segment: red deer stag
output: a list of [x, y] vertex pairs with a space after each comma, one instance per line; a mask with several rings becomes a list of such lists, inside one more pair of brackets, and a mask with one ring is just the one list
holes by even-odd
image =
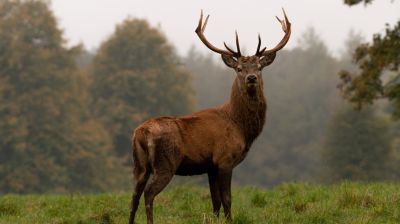
[[[160, 117], [147, 120], [134, 131], [133, 140], [134, 177], [135, 185], [131, 203], [130, 224], [133, 224], [141, 195], [144, 191], [147, 224], [153, 224], [153, 200], [167, 185], [174, 175], [197, 175], [207, 173], [214, 214], [218, 215], [222, 204], [226, 218], [231, 221], [231, 186], [232, 170], [244, 159], [256, 137], [261, 133], [265, 122], [266, 114], [266, 102], [263, 91], [262, 69], [273, 62], [277, 52], [285, 46], [291, 36], [291, 25], [284, 11], [284, 19], [279, 21], [285, 34], [283, 38], [277, 46], [269, 50], [265, 48], [260, 50], [261, 40], [259, 35], [257, 50], [254, 56], [242, 56], [240, 50], [238, 36], [236, 32], [236, 43], [237, 51], [232, 50], [224, 43], [227, 50], [220, 49], [211, 44], [205, 37], [204, 32], [209, 16], [203, 21], [203, 14], [201, 14], [199, 23], [195, 31], [202, 42], [211, 50], [221, 55], [224, 62], [227, 66], [234, 69], [236, 73], [236, 78], [233, 84], [229, 101], [219, 107], [205, 110], [184, 117]], [[146, 185], [151, 173], [152, 181]]]

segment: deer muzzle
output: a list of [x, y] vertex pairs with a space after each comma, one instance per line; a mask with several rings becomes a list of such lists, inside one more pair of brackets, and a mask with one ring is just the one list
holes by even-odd
[[247, 74], [245, 81], [246, 81], [246, 85], [249, 86], [256, 86], [258, 84], [258, 80], [257, 76], [253, 74], [249, 74], [248, 76]]

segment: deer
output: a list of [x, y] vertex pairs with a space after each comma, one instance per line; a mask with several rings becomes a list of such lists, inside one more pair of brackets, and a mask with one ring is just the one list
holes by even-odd
[[[239, 38], [236, 31], [236, 51], [232, 50], [224, 41], [225, 50], [216, 47], [209, 42], [204, 34], [209, 16], [203, 21], [203, 12], [201, 11], [200, 19], [195, 32], [205, 46], [214, 52], [220, 54], [225, 65], [233, 69], [236, 73], [236, 77], [232, 85], [230, 99], [219, 107], [203, 110], [186, 116], [174, 117], [158, 117], [147, 120], [137, 127], [133, 133], [132, 142], [134, 189], [132, 196], [129, 224], [133, 224], [141, 196], [144, 193], [147, 224], [153, 224], [153, 202], [155, 198], [168, 184], [175, 175], [187, 176], [207, 174], [213, 209], [213, 213], [218, 217], [222, 204], [225, 217], [228, 221], [232, 221], [231, 210], [231, 182], [233, 169], [244, 160], [249, 151], [252, 144], [262, 131], [265, 124], [267, 105], [263, 90], [262, 70], [273, 62], [278, 51], [282, 49], [288, 42], [291, 34], [291, 25], [283, 8], [284, 19], [277, 18], [285, 35], [274, 48], [267, 50], [266, 46], [260, 50], [261, 39], [259, 34], [256, 53], [252, 56], [243, 56], [240, 51]], [[147, 183], [151, 174], [151, 181]]]

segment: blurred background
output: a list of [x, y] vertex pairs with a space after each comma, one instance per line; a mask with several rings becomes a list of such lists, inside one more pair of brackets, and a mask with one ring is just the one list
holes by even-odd
[[[51, 193], [125, 191], [130, 190], [132, 183], [131, 135], [136, 126], [150, 117], [165, 115], [177, 116], [222, 104], [228, 99], [235, 74], [223, 64], [219, 57], [202, 45], [195, 32], [201, 9], [210, 16], [205, 36], [220, 48], [224, 40], [233, 47], [234, 43], [234, 30], [238, 31], [242, 50], [249, 55], [254, 54], [259, 32], [266, 47], [274, 47], [284, 35], [274, 16], [282, 17], [281, 7], [285, 8], [293, 27], [291, 39], [286, 47], [278, 53], [275, 63], [264, 69], [264, 83], [268, 106], [266, 126], [244, 161], [235, 169], [233, 182], [237, 185], [254, 185], [269, 187], [285, 182], [333, 183], [344, 180], [367, 181], [400, 181], [400, 167], [400, 40], [399, 1], [375, 0], [287, 1], [179, 1], [93, 0], [77, 1], [2, 0], [0, 4], [0, 193]], [[176, 178], [175, 183], [189, 182], [204, 184], [204, 178]]]

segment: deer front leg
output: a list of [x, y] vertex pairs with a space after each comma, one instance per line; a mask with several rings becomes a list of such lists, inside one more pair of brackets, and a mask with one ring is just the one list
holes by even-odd
[[213, 211], [216, 216], [219, 216], [219, 212], [221, 207], [221, 198], [218, 184], [217, 180], [218, 180], [217, 172], [216, 170], [208, 173], [209, 186], [210, 190], [211, 198], [212, 199]]
[[218, 180], [220, 192], [220, 196], [222, 200], [222, 204], [224, 208], [224, 212], [225, 216], [228, 221], [232, 221], [231, 212], [231, 186], [232, 170], [219, 170], [218, 175]]

